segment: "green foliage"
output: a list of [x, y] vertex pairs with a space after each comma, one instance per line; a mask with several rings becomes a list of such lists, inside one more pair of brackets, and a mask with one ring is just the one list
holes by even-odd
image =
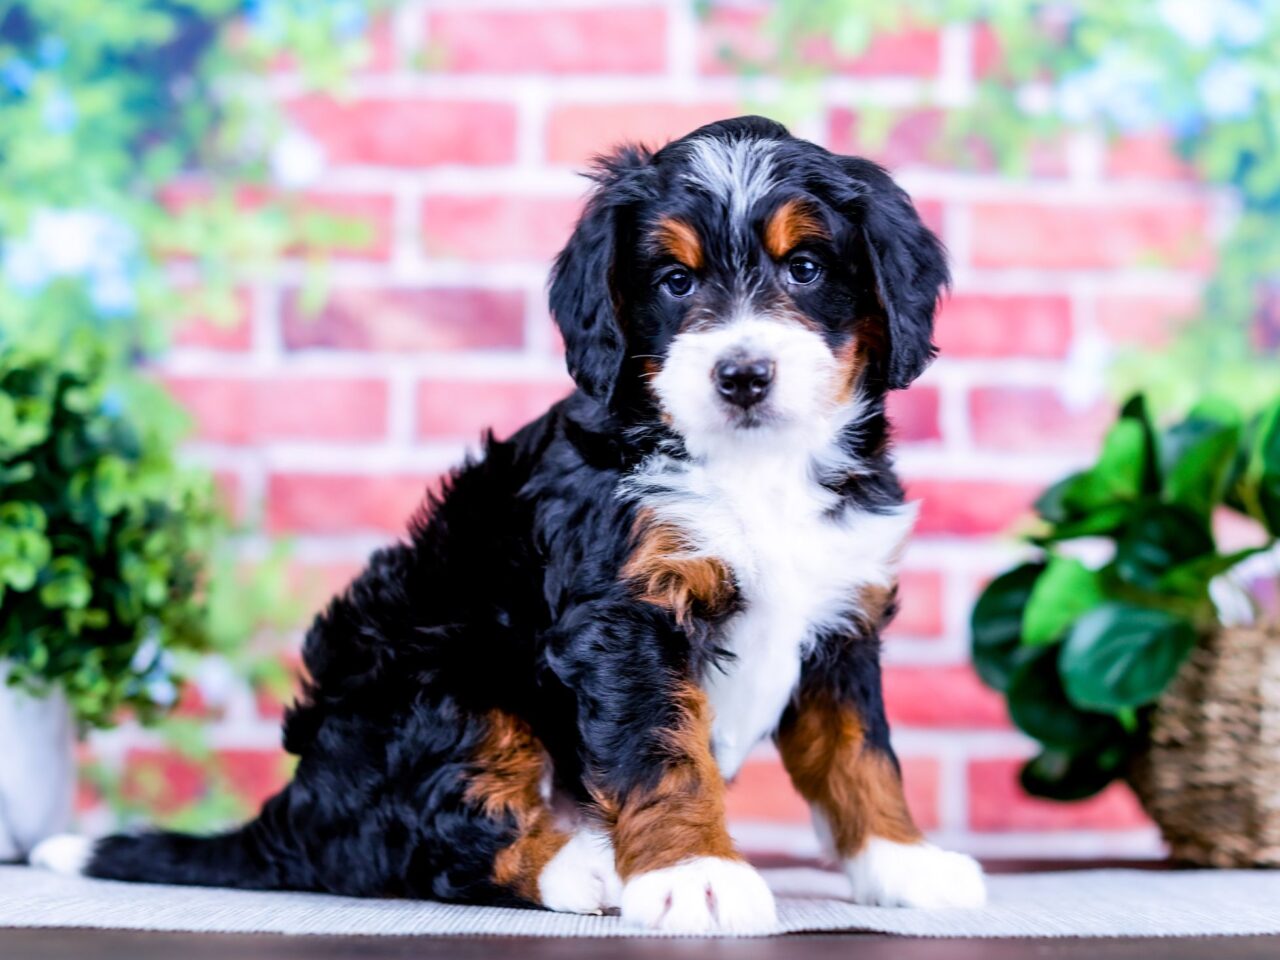
[[[11, 679], [35, 691], [61, 683], [85, 725], [113, 723], [122, 708], [195, 759], [209, 756], [197, 723], [164, 715], [178, 688], [210, 656], [224, 657], [243, 680], [281, 696], [289, 683], [277, 650], [248, 642], [266, 626], [299, 620], [284, 584], [284, 554], [275, 552], [246, 579], [232, 532], [217, 516], [208, 473], [178, 466], [172, 455], [186, 421], [161, 387], [136, 371], [137, 362], [165, 344], [174, 327], [197, 314], [221, 321], [235, 316], [235, 286], [289, 251], [306, 251], [308, 303], [317, 300], [322, 249], [360, 246], [366, 239], [356, 225], [309, 211], [300, 178], [285, 176], [274, 148], [285, 128], [270, 89], [273, 67], [286, 54], [294, 73], [290, 89], [332, 88], [367, 55], [365, 23], [387, 0], [19, 0], [0, 4], [0, 657], [12, 660]], [[93, 777], [117, 811], [127, 808], [116, 771], [97, 771]], [[193, 826], [228, 808], [216, 788], [201, 806], [188, 811]]]
[[[115, 321], [106, 335], [129, 350], [161, 347], [176, 323], [197, 313], [222, 319], [231, 316], [231, 289], [246, 266], [260, 267], [288, 250], [321, 243], [359, 243], [358, 227], [309, 213], [270, 181], [270, 146], [282, 132], [282, 120], [259, 80], [286, 51], [308, 83], [332, 85], [368, 52], [361, 32], [364, 19], [379, 0], [42, 0], [0, 4], [0, 316], [32, 317], [60, 310], [58, 320]], [[201, 283], [177, 293], [169, 255], [180, 251], [199, 267]], [[175, 203], [174, 185], [201, 199]], [[68, 286], [84, 295], [68, 299]]]
[[11, 664], [11, 682], [39, 692], [49, 683], [62, 684], [78, 717], [87, 724], [104, 725], [126, 704], [146, 719], [171, 702], [174, 690], [164, 651], [202, 647], [204, 609], [199, 594], [199, 577], [217, 530], [209, 479], [176, 466], [164, 418], [139, 419], [129, 414], [134, 403], [163, 401], [156, 395], [128, 397], [141, 384], [113, 382], [111, 358], [99, 340], [84, 330], [59, 333], [29, 330], [21, 337], [0, 337], [0, 475], [4, 476], [0, 509], [0, 656]]
[[[1273, 393], [1280, 341], [1280, 294], [1280, 233], [1274, 226], [1280, 207], [1280, 87], [1275, 66], [1280, 60], [1280, 5], [1262, 0], [1220, 0], [1216, 2], [1133, 0], [1004, 0], [924, 0], [908, 4], [886, 4], [868, 0], [777, 0], [766, 28], [781, 52], [772, 66], [788, 78], [791, 98], [812, 102], [816, 82], [825, 73], [821, 59], [810, 55], [816, 38], [830, 38], [841, 54], [859, 54], [875, 35], [913, 26], [977, 25], [1001, 52], [996, 66], [978, 77], [973, 96], [948, 109], [946, 128], [936, 148], [939, 155], [963, 164], [996, 161], [1007, 174], [1024, 175], [1037, 148], [1073, 129], [1092, 128], [1111, 136], [1159, 131], [1205, 182], [1232, 188], [1241, 200], [1238, 219], [1217, 250], [1216, 272], [1206, 291], [1201, 314], [1178, 337], [1172, 348], [1157, 355], [1135, 352], [1119, 358], [1115, 375], [1125, 389], [1141, 388], [1167, 409], [1182, 409], [1204, 392], [1231, 396], [1247, 408], [1257, 408]], [[859, 105], [859, 135], [873, 150], [892, 128], [898, 110]]]
[[[1125, 772], [1133, 753], [1142, 748], [1148, 707], [1158, 699], [1202, 635], [1218, 627], [1216, 609], [1209, 595], [1210, 580], [1280, 539], [1280, 524], [1266, 506], [1280, 476], [1280, 398], [1246, 423], [1239, 409], [1220, 401], [1200, 403], [1185, 419], [1159, 430], [1140, 397], [1126, 402], [1094, 465], [1051, 486], [1036, 504], [1043, 525], [1031, 538], [1045, 556], [994, 579], [979, 599], [972, 614], [972, 645], [975, 667], [984, 682], [1005, 694], [1013, 722], [1045, 748], [1023, 771], [1023, 784], [1030, 792], [1062, 800], [1089, 796]], [[1224, 554], [1217, 549], [1210, 524], [1213, 511], [1229, 507], [1257, 521], [1271, 538], [1270, 544]], [[1088, 537], [1106, 537], [1115, 547], [1110, 559], [1095, 570], [1062, 551], [1066, 543]]]

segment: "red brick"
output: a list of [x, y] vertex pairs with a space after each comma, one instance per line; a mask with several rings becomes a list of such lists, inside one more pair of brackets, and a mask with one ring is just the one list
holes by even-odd
[[203, 764], [169, 751], [150, 748], [133, 748], [126, 753], [123, 789], [126, 797], [135, 802], [143, 804], [162, 815], [171, 814], [200, 799], [210, 787], [212, 777], [216, 776], [251, 810], [256, 810], [263, 801], [279, 790], [288, 779], [289, 762], [285, 754], [278, 750], [220, 750], [209, 763]]
[[1110, 178], [1187, 182], [1194, 181], [1198, 178], [1194, 167], [1178, 155], [1172, 142], [1166, 135], [1158, 134], [1124, 136], [1110, 144], [1106, 162], [1106, 173]]
[[[804, 824], [811, 822], [807, 804], [796, 794], [779, 760], [752, 760], [745, 764], [734, 783], [730, 786], [726, 799], [727, 816], [731, 822], [758, 822]], [[935, 830], [939, 824], [938, 801], [939, 768], [936, 760], [928, 757], [906, 757], [901, 760], [904, 788], [910, 810], [920, 829]]]
[[891, 724], [909, 727], [985, 729], [1008, 729], [1010, 725], [1003, 698], [983, 685], [968, 664], [943, 666], [887, 666], [884, 673], [884, 689], [887, 713]]
[[948, 357], [1001, 357], [1022, 356], [1046, 358], [1066, 357], [1072, 338], [1071, 307], [1068, 297], [1052, 295], [995, 295], [957, 294], [943, 301], [936, 323], [936, 338], [942, 355]]
[[999, 533], [1007, 530], [1018, 520], [1024, 516], [1041, 489], [1039, 485], [990, 481], [948, 479], [916, 479], [907, 484], [908, 500], [923, 500], [915, 530], [919, 534], [939, 534], [966, 535]]
[[944, 607], [944, 577], [940, 571], [917, 569], [901, 570], [899, 577], [899, 609], [890, 627], [890, 631], [914, 637], [928, 637], [941, 636], [945, 630]]
[[625, 7], [614, 9], [560, 9], [549, 5], [538, 10], [442, 10], [428, 13], [428, 58], [444, 70], [456, 73], [612, 73], [621, 74], [656, 73], [666, 66], [666, 12], [660, 7]]
[[308, 192], [298, 198], [299, 209], [341, 221], [346, 229], [357, 229], [362, 235], [334, 243], [306, 242], [288, 251], [294, 255], [320, 253], [352, 258], [385, 260], [390, 257], [392, 242], [393, 199], [385, 195], [322, 192]]
[[745, 763], [726, 794], [726, 811], [730, 822], [758, 822], [808, 824], [811, 820], [808, 804], [797, 794], [780, 760], [776, 758], [754, 759]]
[[332, 291], [318, 313], [306, 313], [295, 291], [286, 295], [282, 309], [283, 338], [287, 349], [320, 348], [381, 351], [449, 351], [521, 347], [524, 337], [524, 296], [521, 291], [456, 288], [340, 288]]
[[1095, 269], [1144, 266], [1208, 268], [1212, 254], [1207, 238], [1207, 210], [1202, 202], [1171, 198], [1147, 205], [1053, 205], [1018, 202], [991, 202], [975, 204], [972, 210], [972, 253], [974, 266], [1064, 269]]
[[[863, 135], [860, 115], [854, 110], [838, 108], [831, 111], [828, 124], [828, 146], [835, 152], [867, 156], [892, 169], [915, 166], [949, 168], [964, 167], [990, 172], [998, 168], [996, 153], [978, 137], [969, 138], [964, 145], [951, 146], [945, 138], [945, 111], [934, 109], [912, 111], [895, 118], [884, 136], [869, 142]], [[1065, 153], [1059, 143], [1037, 142], [1027, 147], [1027, 163], [1030, 172], [1042, 177], [1062, 177], [1068, 172]]]
[[173, 339], [176, 346], [222, 351], [239, 352], [248, 350], [252, 342], [251, 312], [252, 300], [249, 290], [240, 289], [232, 292], [228, 315], [215, 317], [202, 312], [178, 320]]
[[940, 637], [944, 631], [944, 583], [942, 574], [935, 570], [906, 569], [902, 571], [899, 578], [899, 609], [887, 632], [889, 636], [900, 635], [915, 637]]
[[1135, 344], [1158, 348], [1167, 346], [1185, 323], [1194, 317], [1201, 306], [1199, 297], [1195, 295], [1163, 294], [1157, 295], [1131, 295], [1120, 294], [1100, 296], [1096, 304], [1096, 316], [1098, 325], [1114, 343]]
[[310, 562], [295, 562], [290, 565], [287, 576], [291, 592], [299, 604], [308, 607], [319, 606], [345, 589], [365, 568], [364, 561], [350, 561]]
[[86, 776], [86, 769], [98, 760], [90, 750], [81, 746], [76, 753], [76, 763], [80, 772], [76, 785], [74, 804], [74, 812], [78, 819], [99, 809], [104, 801], [98, 786]]
[[[878, 33], [856, 57], [840, 52], [828, 37], [817, 35], [800, 40], [798, 55], [806, 64], [839, 74], [863, 76], [886, 75], [928, 76], [937, 73], [940, 60], [940, 41], [936, 32], [922, 29], [905, 29], [890, 33]], [[768, 11], [763, 8], [746, 9], [714, 6], [699, 27], [699, 69], [704, 73], [720, 75], [739, 72], [743, 67], [766, 70], [778, 66], [778, 50], [765, 21]]]
[[973, 70], [976, 76], [983, 78], [991, 77], [1000, 72], [1004, 61], [1004, 56], [1001, 41], [995, 30], [989, 24], [975, 24], [973, 28], [972, 41]]
[[218, 751], [218, 769], [234, 793], [245, 801], [255, 811], [268, 799], [279, 791], [290, 779], [293, 762], [282, 750], [257, 750], [237, 749]]
[[925, 225], [936, 234], [942, 235], [945, 228], [945, 204], [939, 200], [914, 197], [913, 203], [918, 214]]
[[547, 121], [547, 156], [550, 163], [581, 166], [596, 155], [607, 153], [622, 143], [640, 143], [655, 149], [705, 124], [741, 114], [741, 107], [731, 102], [699, 103], [642, 102], [638, 103], [564, 104], [553, 107]]
[[[361, 75], [387, 72], [395, 69], [397, 62], [393, 24], [389, 15], [374, 17], [358, 41], [361, 54], [348, 66], [351, 73]], [[282, 51], [272, 58], [268, 66], [269, 71], [277, 76], [299, 72], [299, 59], [289, 51]], [[248, 24], [241, 22], [231, 24], [231, 43], [242, 49], [251, 39], [251, 29]]]
[[419, 383], [417, 393], [417, 434], [424, 439], [445, 438], [475, 440], [485, 429], [491, 429], [500, 438], [505, 438], [572, 391], [573, 385], [567, 376], [558, 380], [516, 381], [430, 380]]
[[1115, 412], [1106, 404], [1095, 404], [1084, 410], [1073, 410], [1066, 406], [1055, 389], [1037, 387], [988, 387], [974, 389], [969, 395], [969, 409], [972, 435], [977, 446], [1010, 451], [1034, 451], [1087, 450], [1098, 446]]
[[909, 808], [917, 826], [923, 830], [935, 830], [940, 826], [939, 809], [939, 789], [940, 769], [936, 759], [929, 757], [901, 757], [900, 761], [905, 795]]
[[890, 394], [888, 400], [888, 413], [895, 439], [905, 442], [917, 442], [937, 440], [941, 438], [939, 419], [939, 394], [937, 388], [916, 386], [911, 389]]
[[381, 438], [387, 430], [388, 392], [385, 381], [372, 379], [273, 378], [269, 379], [186, 377], [168, 377], [167, 385], [196, 421], [198, 439], [229, 444], [249, 444], [285, 440], [363, 441]]
[[527, 260], [549, 261], [567, 242], [582, 206], [581, 198], [504, 195], [461, 196], [440, 194], [427, 196], [423, 206], [423, 244], [429, 256], [476, 261]]
[[[275, 193], [259, 188], [245, 188], [232, 199], [235, 211], [255, 212], [270, 204], [281, 212], [291, 230], [305, 233], [309, 223], [318, 216], [339, 221], [345, 230], [353, 230], [358, 234], [331, 242], [307, 238], [283, 252], [292, 255], [331, 254], [355, 258], [385, 260], [391, 253], [393, 199], [390, 195], [379, 194], [321, 191], [310, 191], [299, 193]], [[179, 216], [199, 208], [223, 203], [214, 194], [208, 183], [197, 181], [183, 181], [163, 190], [162, 201], [167, 209]], [[192, 253], [179, 247], [170, 251], [176, 256]], [[249, 256], [260, 256], [260, 250], [243, 251]]]
[[831, 111], [828, 126], [828, 145], [831, 150], [840, 153], [866, 156], [892, 169], [918, 165], [933, 165], [936, 161], [945, 114], [939, 110], [919, 110], [895, 119], [882, 141], [870, 143], [863, 139], [859, 114], [852, 110], [839, 108]]
[[405, 98], [364, 98], [347, 102], [317, 95], [293, 100], [286, 108], [295, 121], [323, 145], [330, 163], [338, 165], [373, 165], [412, 168], [444, 164], [489, 165], [508, 163], [515, 159], [516, 109], [509, 104]]
[[1022, 760], [1001, 758], [970, 761], [968, 766], [970, 826], [976, 831], [987, 832], [1058, 830], [1124, 830], [1146, 827], [1150, 823], [1131, 792], [1118, 782], [1094, 798], [1075, 803], [1061, 803], [1030, 797], [1024, 793], [1017, 779]]
[[427, 492], [438, 484], [438, 476], [380, 472], [371, 474], [328, 474], [274, 473], [268, 479], [266, 525], [271, 532], [290, 532], [314, 534], [349, 534], [358, 533], [403, 534], [412, 516], [421, 505]]

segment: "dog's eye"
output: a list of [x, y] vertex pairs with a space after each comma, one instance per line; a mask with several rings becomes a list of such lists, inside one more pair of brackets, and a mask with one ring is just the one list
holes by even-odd
[[790, 279], [795, 283], [803, 285], [811, 284], [820, 276], [822, 269], [816, 261], [806, 256], [796, 256], [789, 261], [788, 268]]
[[696, 281], [692, 274], [684, 270], [674, 270], [664, 276], [661, 283], [670, 295], [676, 298], [685, 298], [692, 293], [696, 285]]

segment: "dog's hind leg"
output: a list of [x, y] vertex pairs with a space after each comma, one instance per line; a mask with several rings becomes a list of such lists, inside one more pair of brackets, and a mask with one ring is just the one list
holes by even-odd
[[519, 898], [560, 912], [597, 913], [617, 906], [621, 885], [615, 866], [613, 848], [608, 836], [579, 817], [559, 818], [552, 810], [550, 760], [526, 723], [498, 710], [488, 716], [489, 729], [474, 760], [476, 766], [465, 796], [489, 818], [512, 824], [516, 838], [499, 850], [493, 860], [492, 880], [495, 886]]

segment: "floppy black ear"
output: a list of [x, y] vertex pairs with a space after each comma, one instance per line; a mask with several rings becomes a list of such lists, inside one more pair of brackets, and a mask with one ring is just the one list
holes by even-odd
[[853, 202], [858, 213], [867, 256], [874, 274], [877, 295], [886, 317], [889, 346], [883, 374], [887, 389], [904, 389], [922, 373], [938, 352], [932, 337], [937, 302], [950, 283], [945, 251], [939, 239], [922, 222], [909, 197], [879, 165], [861, 158], [842, 158], [844, 171], [854, 178], [859, 197]]
[[567, 245], [555, 259], [549, 294], [550, 309], [565, 341], [568, 371], [583, 392], [606, 404], [611, 400], [625, 354], [625, 334], [622, 327], [618, 256], [631, 208], [644, 197], [651, 156], [644, 148], [626, 146], [610, 157], [596, 159], [592, 178], [598, 183]]

